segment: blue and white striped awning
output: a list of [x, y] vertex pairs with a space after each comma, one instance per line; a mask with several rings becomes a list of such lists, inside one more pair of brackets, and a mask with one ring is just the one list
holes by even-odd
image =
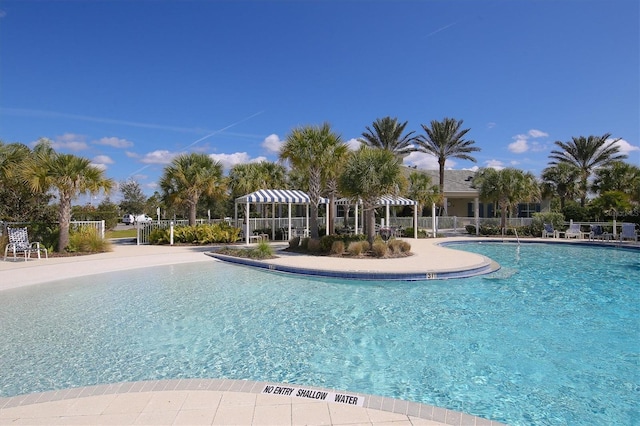
[[[394, 206], [417, 205], [417, 202], [413, 200], [397, 196], [389, 195], [386, 195], [379, 197], [376, 203], [377, 206], [387, 206], [385, 205]], [[341, 198], [336, 201], [336, 205], [355, 205], [355, 200], [348, 198]], [[362, 204], [362, 202], [359, 198], [358, 204]]]
[[[298, 190], [277, 190], [268, 189], [264, 190], [259, 190], [241, 197], [236, 198], [236, 203], [279, 203], [306, 204], [310, 204], [310, 197], [305, 192]], [[321, 198], [319, 203], [324, 204], [328, 203], [328, 199]]]

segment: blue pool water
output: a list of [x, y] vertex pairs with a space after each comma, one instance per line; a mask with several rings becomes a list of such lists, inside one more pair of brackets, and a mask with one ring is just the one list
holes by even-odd
[[640, 374], [640, 251], [563, 245], [467, 243], [452, 247], [484, 254], [499, 262], [504, 269], [488, 276], [454, 280], [414, 282], [365, 282], [295, 278], [212, 261], [120, 272], [0, 292], [0, 396], [112, 382], [178, 378], [232, 378], [296, 383], [375, 394], [432, 404], [516, 425], [633, 424], [639, 420]]

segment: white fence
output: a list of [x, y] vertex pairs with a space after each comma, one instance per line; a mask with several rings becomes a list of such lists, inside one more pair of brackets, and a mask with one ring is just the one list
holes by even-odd
[[[83, 227], [91, 227], [95, 228], [99, 235], [104, 239], [105, 235], [106, 228], [104, 219], [99, 221], [70, 221], [70, 230], [75, 230], [79, 229]], [[4, 222], [0, 221], [0, 236], [4, 232], [5, 227], [28, 227], [32, 222]], [[57, 222], [53, 222], [52, 225], [58, 224]]]

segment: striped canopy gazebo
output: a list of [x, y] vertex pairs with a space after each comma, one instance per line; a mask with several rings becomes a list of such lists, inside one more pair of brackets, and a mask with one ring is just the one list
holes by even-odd
[[[235, 203], [235, 223], [237, 223], [238, 215], [238, 204], [245, 205], [245, 218], [247, 219], [245, 233], [246, 243], [249, 244], [249, 209], [251, 204], [271, 204], [274, 208], [272, 208], [272, 217], [273, 221], [272, 230], [272, 240], [275, 238], [275, 204], [288, 204], [288, 235], [291, 235], [291, 205], [306, 205], [306, 232], [308, 235], [309, 227], [309, 213], [310, 199], [309, 195], [302, 191], [298, 190], [264, 189], [236, 198]], [[327, 205], [327, 212], [326, 216], [328, 222], [328, 199], [322, 197], [319, 203]], [[327, 233], [329, 227], [327, 222]]]
[[[417, 223], [417, 210], [418, 202], [413, 200], [402, 197], [391, 195], [384, 195], [379, 197], [376, 202], [376, 206], [382, 206], [386, 207], [386, 224], [389, 225], [390, 213], [389, 206], [413, 206], [414, 214], [414, 238], [417, 238], [417, 232], [418, 228]], [[355, 205], [355, 227], [357, 233], [358, 227], [358, 209], [359, 205], [362, 205], [362, 201], [359, 197], [356, 203], [356, 200], [349, 198], [342, 198], [336, 201], [336, 205]]]

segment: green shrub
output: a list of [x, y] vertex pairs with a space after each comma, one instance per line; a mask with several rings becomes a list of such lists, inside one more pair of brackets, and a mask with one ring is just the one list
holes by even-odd
[[263, 259], [273, 257], [273, 250], [271, 246], [266, 242], [262, 241], [258, 243], [256, 247], [251, 250], [255, 255], [256, 256], [251, 258]]
[[95, 227], [80, 227], [80, 228], [71, 232], [69, 238], [69, 243], [65, 250], [69, 252], [98, 253], [111, 251], [111, 246], [108, 240], [103, 239]]
[[[408, 237], [413, 238], [414, 234], [414, 228], [410, 227], [412, 228], [406, 228], [404, 232], [404, 235]], [[427, 238], [427, 231], [424, 229], [420, 229], [419, 227], [418, 232], [418, 238]]]
[[531, 235], [540, 237], [544, 228], [544, 223], [551, 223], [555, 229], [564, 229], [565, 218], [562, 213], [550, 212], [544, 213], [534, 213], [532, 217], [532, 222], [530, 228], [529, 234]]
[[300, 248], [304, 250], [307, 250], [308, 248], [308, 244], [310, 240], [311, 239], [307, 237], [300, 239]]
[[345, 245], [343, 241], [341, 240], [336, 240], [338, 241], [334, 241], [332, 245], [330, 250], [330, 254], [337, 255], [341, 255], [344, 253], [345, 249]]
[[468, 234], [475, 235], [476, 233], [476, 226], [470, 224], [465, 226], [465, 229]]
[[372, 252], [375, 257], [381, 258], [386, 256], [387, 252], [387, 246], [384, 242], [380, 240], [381, 241], [376, 241], [372, 244], [371, 249]]
[[170, 243], [170, 229], [162, 229], [158, 228], [154, 229], [150, 232], [149, 238], [150, 244], [155, 245], [161, 245]]
[[[223, 222], [220, 223], [196, 225], [197, 226], [178, 226], [174, 227], [174, 243], [181, 244], [203, 244], [226, 243], [231, 243], [237, 241], [241, 232], [239, 228], [233, 227]], [[165, 244], [169, 243], [170, 233], [170, 228], [165, 229], [156, 229], [151, 232], [150, 237], [151, 244]]]
[[320, 240], [316, 239], [305, 239], [309, 241], [307, 241], [307, 250], [312, 253], [317, 253], [321, 252], [321, 245]]

